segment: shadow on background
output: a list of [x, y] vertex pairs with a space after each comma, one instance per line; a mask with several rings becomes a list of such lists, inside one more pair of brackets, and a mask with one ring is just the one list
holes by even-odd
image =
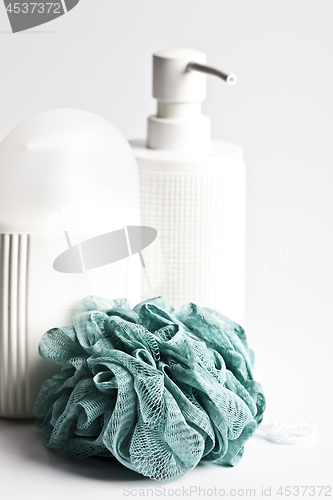
[[0, 434], [2, 446], [12, 449], [13, 453], [19, 454], [28, 460], [37, 462], [41, 465], [46, 465], [70, 474], [74, 474], [98, 480], [109, 481], [144, 481], [151, 482], [151, 480], [129, 469], [124, 466], [114, 458], [93, 457], [75, 461], [67, 458], [61, 450], [50, 450], [44, 445], [40, 431], [34, 426], [34, 420], [9, 420], [0, 417]]
[[56, 33], [56, 31], [26, 31], [19, 32], [14, 34], [11, 30], [6, 30], [8, 31], [0, 31], [0, 35], [16, 35], [14, 36], [21, 35], [34, 35], [51, 34]]

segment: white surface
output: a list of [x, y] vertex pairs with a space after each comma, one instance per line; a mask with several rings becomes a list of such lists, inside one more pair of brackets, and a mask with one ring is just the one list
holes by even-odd
[[[242, 461], [234, 468], [219, 467], [213, 464], [201, 464], [195, 469], [176, 481], [168, 483], [160, 483], [141, 477], [112, 460], [88, 459], [81, 462], [71, 462], [60, 453], [46, 449], [42, 442], [40, 432], [31, 423], [7, 421], [0, 418], [0, 452], [1, 492], [17, 499], [24, 493], [24, 498], [39, 500], [46, 498], [53, 500], [61, 498], [75, 499], [107, 498], [118, 499], [125, 498], [125, 488], [134, 490], [129, 498], [139, 497], [139, 489], [144, 488], [146, 496], [153, 496], [147, 489], [164, 488], [174, 490], [180, 488], [222, 489], [232, 497], [232, 490], [254, 489], [257, 496], [243, 494], [244, 498], [262, 498], [261, 489], [271, 487], [272, 494], [270, 498], [278, 499], [277, 491], [280, 486], [322, 486], [331, 484], [331, 464], [330, 453], [333, 443], [328, 431], [331, 421], [329, 414], [315, 417], [321, 431], [312, 443], [298, 446], [273, 444], [257, 434], [247, 443]], [[281, 398], [280, 403], [282, 410], [288, 403], [287, 398]], [[199, 495], [193, 491], [192, 498], [199, 499]], [[320, 498], [307, 495], [301, 498]], [[154, 499], [159, 497], [156, 490]], [[290, 413], [287, 408], [286, 414]]]
[[[247, 235], [248, 261], [247, 299], [247, 333], [257, 358], [255, 376], [264, 386], [268, 401], [267, 419], [315, 421], [319, 427], [318, 443], [297, 447], [277, 446], [256, 438], [249, 442], [242, 462], [234, 469], [201, 466], [184, 478], [183, 482], [199, 481], [206, 484], [228, 484], [235, 488], [276, 484], [328, 484], [331, 475], [330, 466], [332, 443], [331, 417], [333, 409], [330, 398], [332, 383], [331, 361], [332, 343], [333, 264], [332, 260], [333, 164], [332, 138], [333, 128], [333, 3], [329, 0], [169, 0], [123, 0], [119, 2], [82, 0], [70, 13], [49, 24], [24, 34], [12, 35], [4, 9], [0, 8], [1, 77], [0, 138], [24, 119], [40, 111], [56, 107], [76, 107], [90, 110], [107, 118], [128, 138], [146, 137], [146, 115], [155, 113], [155, 103], [151, 96], [151, 53], [170, 46], [189, 46], [207, 53], [209, 63], [235, 72], [238, 77], [237, 85], [230, 89], [216, 78], [208, 78], [208, 96], [202, 110], [212, 118], [213, 137], [243, 145], [248, 170]], [[61, 492], [67, 498], [90, 498], [100, 493], [115, 499], [121, 473], [116, 469], [117, 479], [93, 479], [85, 467], [68, 467], [43, 449], [34, 430], [21, 444], [17, 424], [1, 424], [1, 473], [3, 491], [12, 491], [14, 498], [39, 498]]]

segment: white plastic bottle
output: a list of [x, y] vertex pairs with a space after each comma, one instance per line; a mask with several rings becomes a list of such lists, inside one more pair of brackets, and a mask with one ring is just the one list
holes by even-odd
[[[235, 83], [236, 77], [206, 65], [206, 55], [202, 52], [186, 49], [168, 49], [153, 54], [153, 95], [158, 101], [157, 114], [148, 118], [148, 141], [130, 141], [139, 167], [142, 224], [156, 229], [162, 245], [166, 275], [164, 281], [149, 294], [162, 295], [175, 307], [189, 301], [218, 310], [240, 324], [244, 325], [245, 289], [245, 223], [246, 175], [242, 149], [238, 145], [210, 139], [210, 117], [201, 114], [201, 103], [206, 97], [206, 73], [214, 74], [221, 77], [229, 83]], [[158, 274], [160, 263], [156, 260], [155, 270]], [[154, 263], [150, 262], [150, 274], [154, 268]]]
[[84, 311], [80, 301], [87, 295], [92, 294], [113, 298], [128, 297], [132, 306], [141, 300], [141, 258], [127, 250], [126, 239], [131, 243], [131, 234], [126, 236], [125, 231], [140, 224], [139, 203], [139, 187], [136, 162], [129, 144], [116, 128], [104, 119], [94, 114], [75, 109], [58, 109], [41, 113], [25, 121], [8, 134], [0, 144], [0, 416], [13, 418], [33, 417], [33, 407], [41, 385], [58, 368], [38, 355], [38, 344], [43, 334], [51, 328], [71, 325], [72, 317]]

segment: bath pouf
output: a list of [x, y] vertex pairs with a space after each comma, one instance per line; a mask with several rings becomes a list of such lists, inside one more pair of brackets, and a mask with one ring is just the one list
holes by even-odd
[[46, 447], [64, 450], [73, 459], [95, 456], [114, 457], [130, 469], [156, 480], [172, 480], [178, 478], [196, 466], [201, 460], [222, 465], [236, 465], [243, 453], [244, 444], [252, 435], [263, 418], [265, 399], [260, 384], [252, 380], [253, 353], [248, 347], [244, 330], [219, 312], [189, 303], [175, 310], [161, 297], [142, 302], [131, 310], [126, 299], [110, 300], [90, 295], [82, 302], [88, 311], [73, 318], [73, 326], [50, 329], [41, 339], [39, 350], [41, 356], [59, 363], [59, 374], [44, 382], [35, 405], [36, 425], [41, 431]]

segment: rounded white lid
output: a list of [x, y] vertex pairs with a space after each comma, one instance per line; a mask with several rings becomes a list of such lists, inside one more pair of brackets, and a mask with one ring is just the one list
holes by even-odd
[[139, 214], [139, 197], [137, 165], [132, 151], [127, 141], [117, 129], [106, 120], [92, 113], [75, 109], [58, 109], [40, 113], [25, 121], [8, 134], [0, 144], [0, 233], [31, 233], [43, 231], [47, 219], [51, 213], [80, 198], [83, 192], [94, 194], [107, 189], [111, 190], [117, 210], [109, 216], [123, 218], [124, 212]]

